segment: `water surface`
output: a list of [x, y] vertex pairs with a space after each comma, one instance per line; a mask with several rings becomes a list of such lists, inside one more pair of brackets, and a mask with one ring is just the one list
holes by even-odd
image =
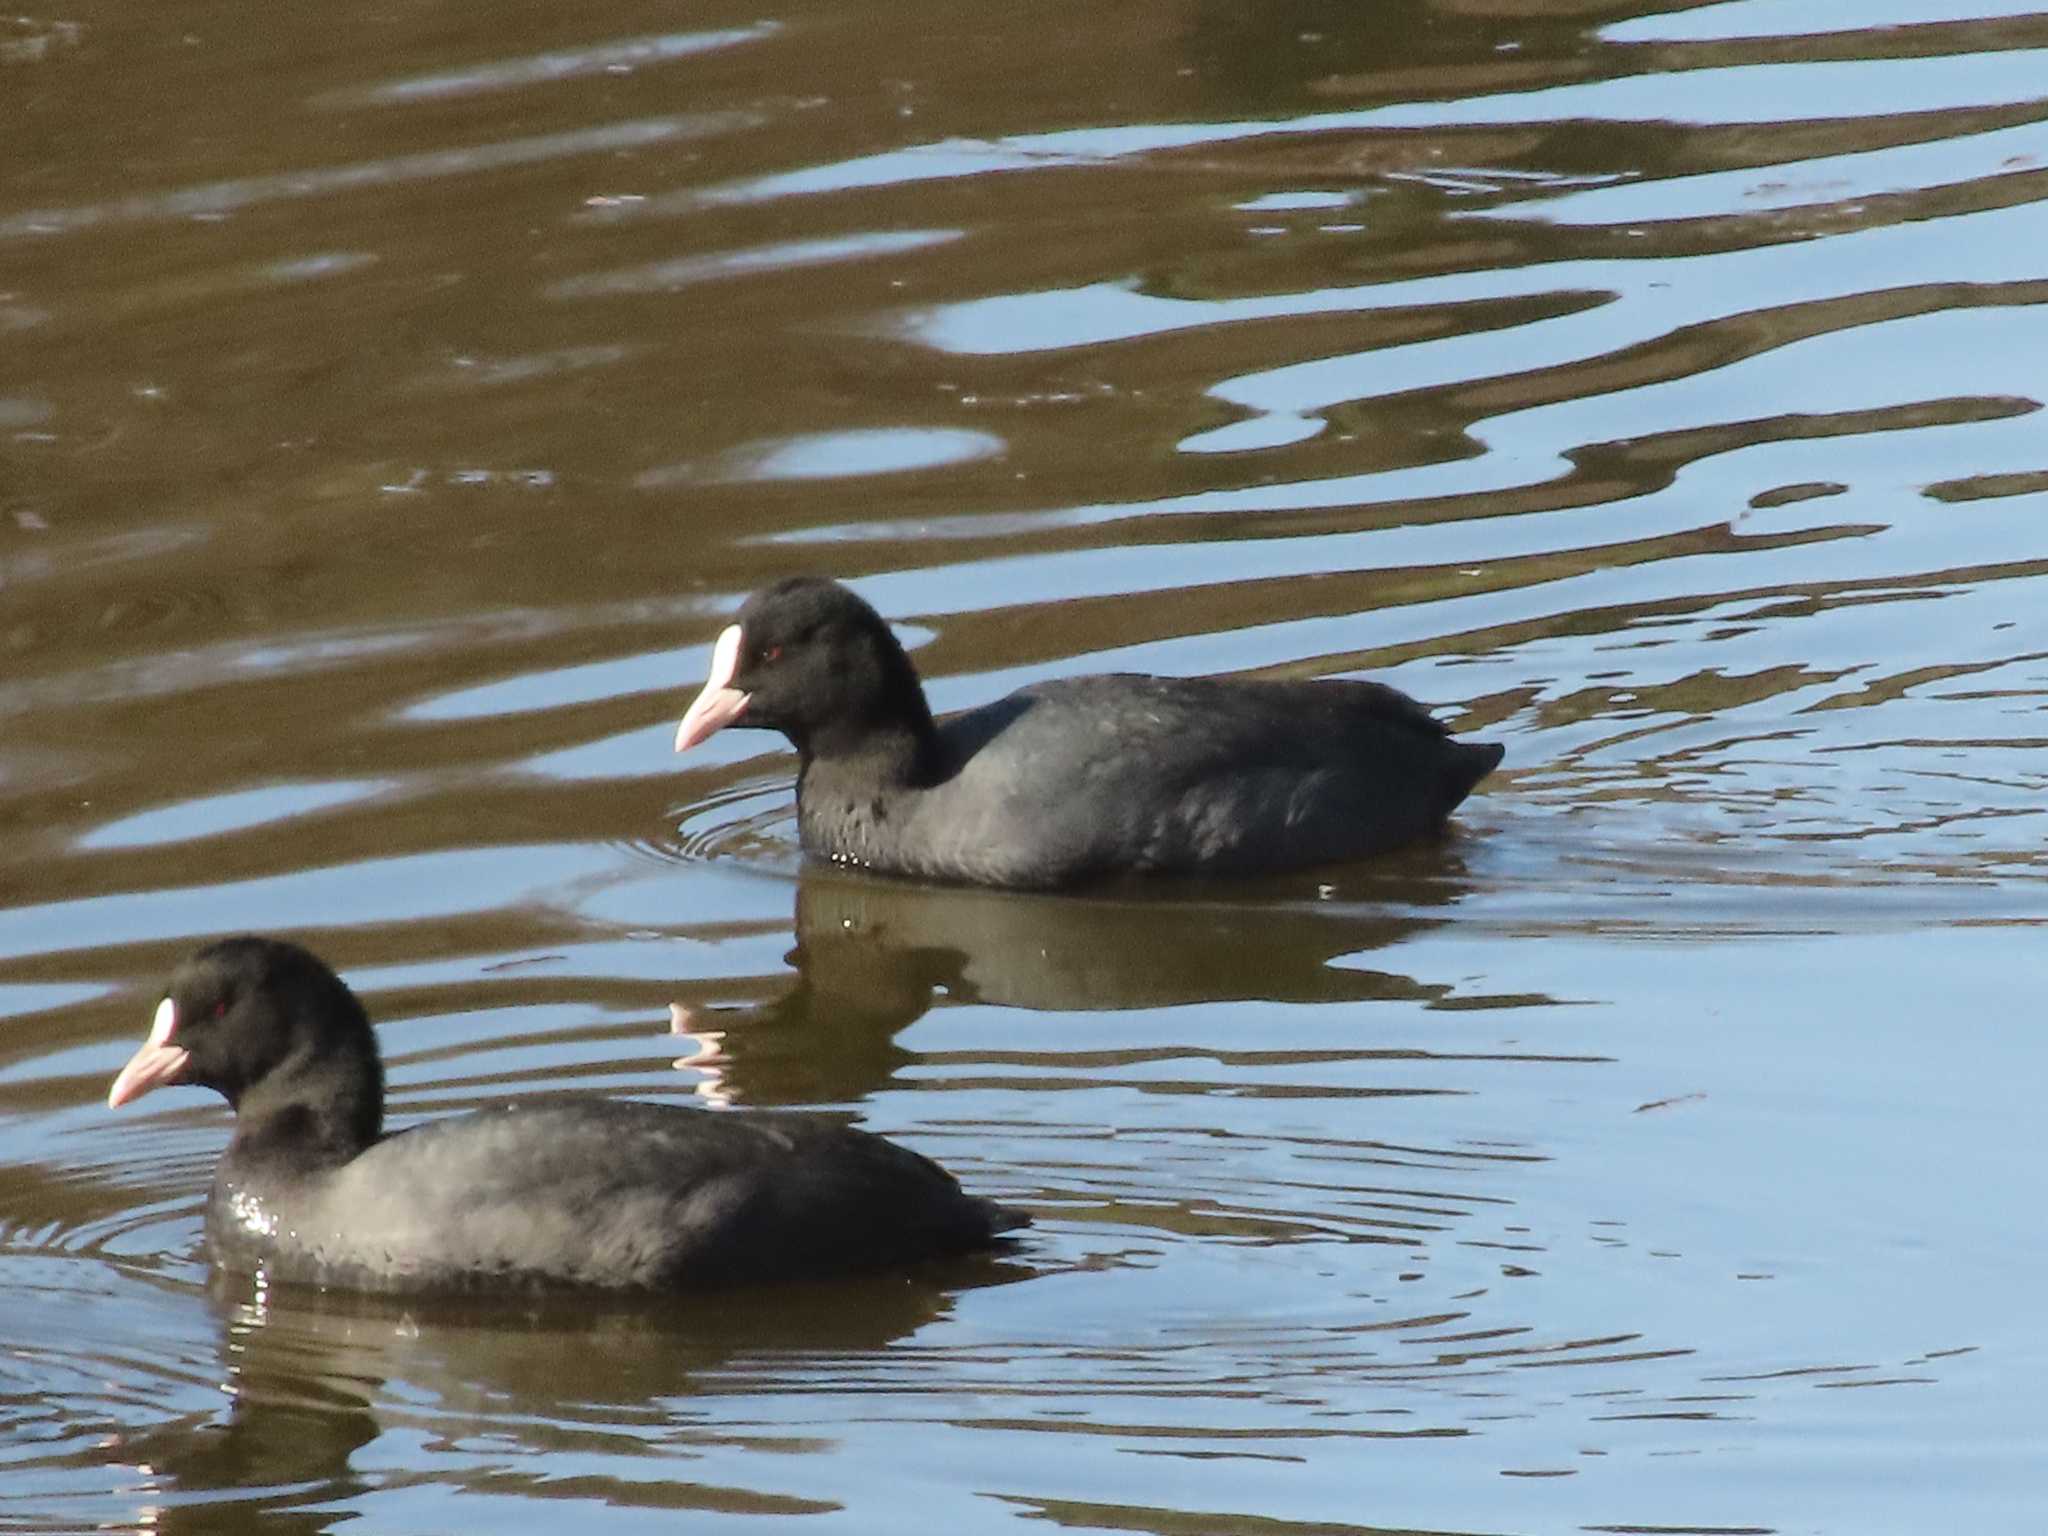
[[[832, 1529], [1207, 1531], [2034, 1531], [2043, 1507], [2036, 1002], [2048, 733], [2048, 455], [2033, 417], [2048, 394], [2048, 14], [2027, 3], [1515, 7], [1301, 0], [956, 8], [411, 6], [374, 16], [90, 4], [0, 27], [0, 1309], [0, 1528], [663, 1529], [801, 1519]], [[624, 1307], [401, 1308], [209, 1280], [199, 1218], [226, 1113], [193, 1093], [110, 1114], [102, 1099], [177, 958], [206, 936], [285, 930], [339, 965], [383, 1023], [396, 1121], [554, 1089], [835, 1111], [924, 1150], [1039, 1223], [1005, 1256], [845, 1285]], [[799, 569], [847, 579], [898, 624], [944, 709], [1089, 669], [1386, 678], [1509, 753], [1444, 845], [1274, 883], [1045, 897], [931, 891], [802, 865], [780, 741], [733, 731], [678, 761], [668, 741], [717, 631], [752, 587]]]

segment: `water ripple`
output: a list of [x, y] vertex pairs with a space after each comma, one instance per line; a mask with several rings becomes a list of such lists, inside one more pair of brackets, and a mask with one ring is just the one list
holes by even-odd
[[1250, 122], [1191, 122], [1120, 125], [981, 139], [954, 139], [752, 179], [691, 195], [702, 204], [741, 204], [820, 194], [865, 191], [1008, 172], [1104, 164], [1132, 157], [1230, 144], [1256, 138], [1583, 121], [1735, 126], [1988, 109], [2037, 103], [2048, 50], [2017, 49], [1942, 57], [1755, 64], [1656, 72], [1443, 102], [1429, 101]]
[[748, 27], [723, 30], [658, 34], [609, 41], [472, 66], [331, 93], [316, 99], [315, 105], [339, 107], [396, 104], [436, 100], [542, 85], [597, 74], [615, 75], [771, 38], [781, 30], [780, 22], [763, 21]]
[[667, 292], [719, 279], [903, 254], [949, 243], [966, 233], [957, 229], [880, 231], [786, 242], [667, 260], [625, 270], [565, 278], [548, 285], [543, 296], [556, 300]]
[[167, 191], [139, 194], [104, 203], [34, 209], [0, 218], [0, 240], [65, 235], [115, 224], [221, 216], [256, 206], [292, 200], [323, 199], [351, 191], [476, 174], [578, 156], [616, 152], [687, 139], [728, 135], [759, 124], [759, 116], [745, 113], [715, 113], [649, 118], [517, 139], [402, 155], [385, 159], [214, 182]]

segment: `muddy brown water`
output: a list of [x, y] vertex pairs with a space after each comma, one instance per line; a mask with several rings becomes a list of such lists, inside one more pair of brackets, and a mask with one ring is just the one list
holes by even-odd
[[[711, 1529], [801, 1518], [820, 1530], [1409, 1531], [2038, 1531], [2046, 1518], [2038, 1015], [2048, 748], [2048, 213], [2048, 14], [2015, 0], [1636, 6], [1203, 0], [1107, 5], [285, 7], [87, 2], [0, 22], [0, 1529], [159, 1530]], [[199, 1209], [227, 1116], [196, 1093], [109, 1113], [102, 1099], [176, 958], [206, 935], [289, 931], [341, 966], [383, 1023], [398, 1121], [566, 1087], [735, 1108], [819, 1104], [923, 1149], [1040, 1222], [1010, 1254], [913, 1276], [634, 1307], [396, 1308], [208, 1280]], [[736, 731], [677, 761], [668, 736], [724, 617], [755, 584], [800, 569], [848, 579], [902, 627], [946, 708], [1066, 671], [1382, 676], [1509, 752], [1444, 846], [1286, 881], [1042, 898], [889, 885], [801, 863], [780, 742]]]

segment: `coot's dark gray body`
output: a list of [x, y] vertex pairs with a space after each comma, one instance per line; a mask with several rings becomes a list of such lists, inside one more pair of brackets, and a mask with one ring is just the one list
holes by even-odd
[[217, 1261], [241, 1273], [261, 1269], [273, 1279], [371, 1291], [441, 1292], [553, 1286], [675, 1291], [823, 1276], [983, 1246], [1021, 1220], [967, 1195], [935, 1163], [878, 1137], [813, 1117], [790, 1114], [733, 1115], [650, 1103], [567, 1098], [496, 1107], [387, 1136], [338, 1167], [298, 1171], [236, 1141], [218, 1167], [206, 1219]]
[[813, 855], [893, 874], [1015, 888], [1059, 888], [1126, 874], [1252, 876], [1364, 858], [1439, 833], [1450, 813], [1503, 757], [1500, 744], [1460, 742], [1418, 702], [1387, 686], [1357, 680], [1271, 681], [1102, 675], [1031, 685], [994, 704], [934, 722], [909, 659], [876, 613], [842, 586], [812, 578], [791, 578], [752, 596], [715, 648], [713, 674], [677, 732], [679, 750], [730, 724], [779, 728], [799, 750], [798, 805], [801, 842]]
[[215, 1087], [237, 1107], [237, 1129], [218, 1167], [206, 1217], [209, 1243], [222, 1266], [286, 1281], [370, 1291], [424, 1293], [564, 1287], [666, 1291], [811, 1278], [985, 1247], [1030, 1218], [967, 1193], [931, 1160], [867, 1133], [804, 1114], [726, 1114], [659, 1104], [561, 1097], [512, 1104], [381, 1135], [382, 1076], [370, 1024], [350, 991], [310, 952], [274, 940], [236, 939], [203, 949], [175, 975], [150, 1038], [109, 1090], [116, 1107], [166, 1082]]
[[798, 794], [801, 842], [814, 855], [898, 874], [1004, 887], [1062, 887], [1124, 874], [1249, 876], [1368, 857], [1438, 833], [1449, 813], [1502, 757], [1499, 745], [1458, 743], [1414, 701], [1388, 687], [1361, 681], [1255, 683], [1115, 674], [1035, 684], [993, 705], [935, 722], [935, 763], [928, 781], [877, 794], [871, 764], [858, 754], [813, 758], [801, 766]]

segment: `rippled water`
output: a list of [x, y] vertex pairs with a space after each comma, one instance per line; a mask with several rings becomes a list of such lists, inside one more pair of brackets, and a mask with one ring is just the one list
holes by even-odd
[[[1210, 1531], [2035, 1531], [2043, 1521], [2036, 971], [2048, 750], [2048, 326], [2048, 12], [2017, 0], [1733, 1], [1680, 10], [1223, 0], [1117, 6], [452, 7], [268, 12], [91, 4], [0, 21], [0, 1381], [0, 1529], [635, 1529], [801, 1515], [838, 1529]], [[927, 1151], [1040, 1222], [1011, 1254], [904, 1277], [641, 1307], [408, 1310], [209, 1281], [199, 1211], [227, 1117], [199, 1094], [103, 1108], [171, 963], [205, 935], [288, 930], [340, 965], [384, 1023], [397, 1119], [565, 1086], [726, 1106], [825, 1104]], [[677, 761], [668, 740], [716, 630], [752, 586], [798, 569], [847, 578], [897, 623], [948, 709], [1042, 676], [1107, 668], [1385, 677], [1509, 752], [1445, 846], [1284, 882], [1049, 898], [923, 890], [802, 867], [779, 741], [734, 732]]]

